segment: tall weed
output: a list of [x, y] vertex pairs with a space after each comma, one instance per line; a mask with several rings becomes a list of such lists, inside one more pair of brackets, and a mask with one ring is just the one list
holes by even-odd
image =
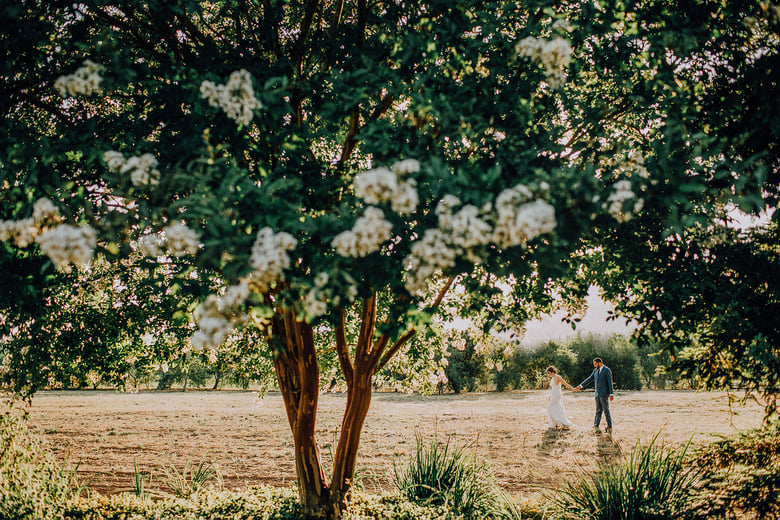
[[59, 519], [63, 517], [63, 510], [70, 499], [82, 491], [78, 484], [75, 467], [59, 464], [43, 446], [40, 440], [26, 426], [26, 416], [13, 412], [9, 406], [0, 415], [0, 520], [44, 520]]
[[181, 472], [172, 464], [163, 467], [162, 470], [165, 475], [164, 482], [174, 496], [181, 497], [187, 497], [204, 488], [206, 484], [212, 480], [216, 482], [218, 488], [222, 488], [222, 476], [218, 469], [212, 462], [207, 462], [205, 456], [195, 467], [190, 457]]
[[679, 449], [657, 445], [658, 434], [647, 447], [637, 443], [626, 462], [601, 464], [597, 473], [572, 482], [566, 482], [550, 497], [556, 517], [561, 519], [628, 520], [675, 519], [686, 515], [691, 508], [693, 488], [698, 478], [697, 470], [683, 464], [690, 443]]
[[436, 436], [427, 446], [418, 433], [416, 452], [404, 467], [400, 467], [398, 463], [394, 463], [394, 482], [401, 495], [412, 503], [428, 506], [443, 506], [467, 518], [493, 518], [502, 517], [505, 512], [504, 503], [488, 466], [465, 448], [451, 443], [451, 436], [443, 443]]

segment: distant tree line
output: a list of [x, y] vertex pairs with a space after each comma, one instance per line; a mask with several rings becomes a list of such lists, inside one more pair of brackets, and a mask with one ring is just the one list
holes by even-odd
[[675, 371], [667, 369], [669, 365], [668, 353], [661, 352], [658, 346], [650, 344], [638, 345], [624, 335], [576, 335], [570, 339], [549, 341], [530, 348], [516, 348], [500, 368], [487, 361], [484, 354], [479, 353], [472, 342], [467, 340], [465, 349], [451, 352], [446, 369], [448, 382], [440, 387], [440, 391], [452, 391], [456, 393], [484, 390], [504, 391], [509, 390], [546, 388], [550, 381], [544, 370], [551, 365], [555, 366], [564, 379], [575, 385], [587, 377], [592, 369], [592, 358], [599, 357], [613, 370], [615, 387], [619, 390], [631, 390], [673, 388], [688, 388], [695, 385], [695, 381], [682, 377]]

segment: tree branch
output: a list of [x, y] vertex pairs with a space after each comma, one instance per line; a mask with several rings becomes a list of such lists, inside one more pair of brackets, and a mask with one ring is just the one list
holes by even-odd
[[364, 299], [363, 304], [363, 309], [361, 319], [361, 326], [356, 349], [355, 360], [355, 364], [362, 364], [365, 360], [371, 347], [376, 320], [377, 297], [376, 292], [372, 292], [372, 296]]
[[449, 290], [457, 277], [455, 276], [451, 276], [448, 281], [445, 285], [440, 291], [431, 307], [438, 307], [446, 294]]
[[301, 23], [299, 36], [293, 48], [291, 55], [291, 61], [295, 64], [300, 72], [303, 59], [305, 43], [310, 31], [313, 19], [319, 5], [319, 0], [309, 0], [306, 5], [303, 19]]
[[348, 159], [355, 147], [357, 142], [355, 138], [359, 130], [359, 107], [355, 107], [352, 111], [350, 117], [349, 129], [342, 148], [342, 152], [338, 164], [343, 165]]
[[335, 333], [336, 337], [336, 345], [338, 357], [348, 386], [352, 385], [354, 371], [352, 363], [349, 357], [348, 345], [347, 344], [345, 326], [345, 314], [343, 309], [340, 309]]
[[376, 368], [374, 373], [379, 372], [408, 340], [412, 338], [416, 333], [416, 329], [412, 328], [401, 336], [391, 347], [386, 354], [378, 364]]

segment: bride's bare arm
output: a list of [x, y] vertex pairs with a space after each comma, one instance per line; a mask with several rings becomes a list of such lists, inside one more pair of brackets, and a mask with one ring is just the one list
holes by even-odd
[[556, 377], [559, 383], [561, 383], [568, 388], [572, 390], [574, 390], [574, 387], [567, 383], [561, 376], [556, 374]]

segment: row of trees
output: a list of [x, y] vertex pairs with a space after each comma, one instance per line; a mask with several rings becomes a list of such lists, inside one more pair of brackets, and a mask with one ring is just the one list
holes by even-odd
[[[308, 515], [340, 517], [354, 474], [361, 431], [373, 389], [387, 374], [420, 375], [431, 385], [443, 382], [441, 369], [420, 370], [440, 355], [431, 341], [410, 342], [445, 307], [476, 318], [485, 335], [511, 336], [511, 326], [558, 305], [576, 307], [594, 281], [640, 326], [639, 334], [658, 339], [710, 386], [737, 384], [768, 399], [770, 413], [780, 386], [776, 224], [741, 237], [729, 233], [729, 206], [754, 214], [776, 206], [780, 187], [778, 61], [780, 16], [773, 2], [540, 1], [528, 2], [456, 0], [377, 2], [338, 0], [42, 2], [26, 0], [2, 3], [0, 123], [0, 306], [3, 388], [27, 396], [49, 383], [49, 375], [92, 369], [118, 380], [131, 360], [175, 358], [180, 345], [218, 357], [224, 350], [272, 362], [294, 441], [300, 500]], [[315, 434], [318, 390], [336, 372], [349, 394], [330, 478], [324, 472]]]
[[[695, 388], [700, 382], [681, 377], [676, 371], [669, 370], [668, 354], [656, 348], [641, 349], [624, 336], [586, 335], [559, 341], [552, 341], [535, 346], [513, 350], [498, 367], [491, 363], [488, 355], [475, 349], [473, 340], [466, 340], [464, 350], [448, 348], [445, 365], [439, 360], [437, 367], [444, 375], [443, 382], [429, 385], [420, 390], [440, 393], [455, 392], [524, 390], [546, 388], [550, 385], [545, 369], [552, 364], [563, 377], [573, 383], [583, 380], [591, 373], [590, 360], [599, 356], [607, 360], [615, 373], [615, 387], [620, 390], [640, 390], [644, 388]], [[118, 382], [113, 382], [96, 369], [86, 373], [62, 374], [62, 381], [50, 377], [48, 388], [79, 389], [116, 388], [128, 390], [213, 389], [230, 388], [276, 390], [271, 360], [254, 360], [249, 356], [234, 356], [228, 360], [227, 354], [213, 361], [202, 355], [189, 353], [171, 361], [128, 365], [128, 371]], [[388, 368], [383, 375], [386, 381], [397, 384], [374, 385], [375, 390], [408, 391], [408, 377]], [[339, 392], [344, 388], [343, 382], [335, 378], [320, 381], [323, 390]]]

